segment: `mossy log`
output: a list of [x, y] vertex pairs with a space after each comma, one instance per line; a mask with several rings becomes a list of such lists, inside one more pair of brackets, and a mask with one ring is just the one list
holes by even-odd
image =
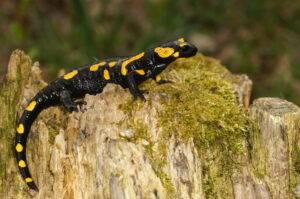
[[163, 73], [175, 83], [158, 86], [150, 81], [141, 86], [150, 90], [146, 103], [133, 100], [128, 91], [116, 85], [108, 85], [101, 94], [95, 96], [87, 95], [85, 99], [87, 103], [80, 112], [67, 113], [62, 107], [52, 107], [42, 112], [33, 125], [28, 140], [27, 152], [29, 168], [40, 190], [38, 193], [29, 189], [19, 175], [13, 151], [13, 147], [16, 121], [29, 100], [46, 84], [43, 80], [37, 63], [32, 64], [30, 58], [17, 49], [11, 56], [6, 77], [0, 88], [0, 136], [1, 140], [0, 145], [1, 152], [0, 161], [0, 198], [111, 198], [115, 199], [154, 198], [250, 198], [295, 198], [300, 195], [299, 184], [299, 164], [300, 160], [299, 149], [300, 110], [297, 106], [283, 100], [268, 98], [258, 99], [248, 109], [252, 83], [246, 75], [231, 75], [217, 60], [198, 54], [195, 58], [173, 64]]

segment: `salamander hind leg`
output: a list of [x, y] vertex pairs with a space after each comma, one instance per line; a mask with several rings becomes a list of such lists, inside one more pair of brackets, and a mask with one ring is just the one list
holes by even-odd
[[149, 91], [147, 90], [140, 90], [140, 93], [143, 94], [149, 94]]
[[160, 75], [156, 75], [156, 76], [152, 78], [156, 81], [157, 84], [161, 85], [162, 84], [169, 83], [173, 83], [173, 81], [162, 79]]
[[173, 81], [161, 79], [159, 82], [156, 83], [160, 85], [162, 84], [171, 83], [173, 83]]
[[61, 90], [60, 96], [60, 100], [61, 102], [64, 106], [69, 112], [78, 111], [78, 109], [77, 105], [82, 106], [82, 105], [86, 105], [87, 104], [86, 102], [82, 100], [78, 101], [75, 102], [72, 98], [70, 93], [71, 92], [67, 90], [63, 90], [62, 92]]

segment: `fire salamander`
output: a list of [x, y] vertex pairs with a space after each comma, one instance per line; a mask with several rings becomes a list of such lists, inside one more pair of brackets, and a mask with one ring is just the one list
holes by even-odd
[[48, 107], [62, 104], [69, 112], [78, 111], [77, 105], [85, 105], [86, 101], [75, 101], [73, 100], [82, 98], [87, 94], [95, 95], [102, 92], [107, 83], [119, 84], [124, 88], [128, 88], [134, 99], [139, 98], [146, 102], [144, 95], [149, 91], [139, 89], [138, 85], [146, 80], [150, 78], [154, 79], [158, 84], [169, 83], [170, 81], [162, 79], [159, 74], [171, 63], [177, 59], [190, 57], [195, 55], [197, 51], [196, 47], [190, 43], [186, 42], [183, 38], [163, 44], [146, 51], [133, 56], [121, 57], [100, 60], [95, 63], [78, 68], [64, 75], [52, 82], [33, 97], [28, 104], [23, 113], [16, 128], [15, 148], [16, 158], [20, 173], [30, 188], [39, 191], [31, 176], [28, 167], [26, 159], [26, 144], [28, 135], [32, 124], [40, 112]]

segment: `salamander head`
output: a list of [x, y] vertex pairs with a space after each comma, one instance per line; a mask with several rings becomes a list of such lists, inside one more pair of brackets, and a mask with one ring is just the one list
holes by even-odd
[[183, 38], [178, 39], [177, 41], [173, 41], [174, 45], [175, 45], [174, 49], [178, 52], [179, 52], [179, 57], [182, 58], [191, 57], [195, 55], [197, 53], [198, 49], [192, 44], [184, 40], [186, 39]]
[[191, 57], [195, 55], [197, 51], [197, 48], [192, 44], [186, 41], [182, 38], [180, 38], [180, 39], [163, 44], [155, 48], [154, 47], [154, 52], [155, 52], [158, 58], [165, 59], [172, 61], [176, 60], [178, 58], [184, 58]]
[[197, 52], [197, 48], [192, 44], [186, 41], [182, 38], [180, 38], [180, 39], [163, 44], [160, 45], [150, 50], [149, 53], [151, 57], [152, 73], [154, 75], [156, 75], [163, 71], [169, 64], [177, 60], [177, 59], [186, 58], [194, 56]]

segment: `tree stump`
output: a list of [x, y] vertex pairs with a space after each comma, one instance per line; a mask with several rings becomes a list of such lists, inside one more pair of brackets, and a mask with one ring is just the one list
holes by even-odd
[[30, 58], [21, 51], [15, 50], [11, 57], [6, 78], [0, 89], [0, 104], [2, 108], [0, 120], [1, 151], [0, 162], [0, 198], [111, 198], [115, 199], [150, 198], [244, 198], [295, 198], [300, 195], [299, 184], [299, 141], [300, 111], [297, 106], [283, 100], [268, 98], [257, 99], [248, 109], [252, 83], [246, 75], [231, 75], [217, 60], [198, 54], [195, 58], [172, 64], [164, 74], [175, 83], [158, 86], [150, 81], [141, 86], [150, 90], [146, 103], [133, 100], [128, 91], [116, 85], [108, 85], [101, 94], [94, 96], [86, 95], [87, 104], [82, 111], [69, 114], [61, 107], [51, 107], [43, 111], [32, 126], [28, 139], [27, 150], [28, 165], [32, 175], [40, 190], [36, 192], [28, 188], [19, 174], [13, 150], [16, 123], [27, 102], [46, 84], [42, 79], [38, 63], [32, 64]]
[[295, 105], [282, 99], [272, 98], [260, 98], [254, 101], [250, 109], [250, 116], [257, 119], [260, 129], [260, 133], [258, 138], [254, 138], [253, 143], [252, 156], [256, 171], [261, 175], [268, 186], [270, 194], [270, 198], [293, 198], [293, 191], [299, 195], [299, 187], [296, 190], [296, 183], [299, 186], [299, 169], [300, 132], [300, 109]]

